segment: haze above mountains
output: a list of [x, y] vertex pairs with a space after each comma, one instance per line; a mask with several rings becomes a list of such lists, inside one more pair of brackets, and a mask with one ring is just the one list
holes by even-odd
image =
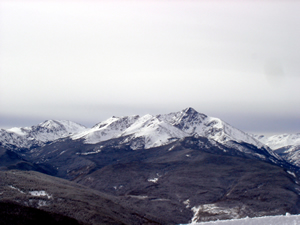
[[300, 26], [299, 13], [300, 5], [299, 1], [243, 1], [236, 4], [230, 1], [184, 1], [105, 1], [45, 1], [41, 2], [7, 1], [0, 1], [2, 35], [0, 40], [1, 52], [0, 56], [1, 72], [0, 127], [9, 128], [13, 126], [30, 126], [50, 118], [65, 119], [75, 121], [91, 126], [113, 115], [118, 116], [149, 113], [153, 115], [175, 111], [190, 105], [209, 115], [219, 118], [244, 131], [253, 132], [297, 132], [300, 125], [299, 83], [300, 83], [299, 47], [300, 32], [296, 27]]

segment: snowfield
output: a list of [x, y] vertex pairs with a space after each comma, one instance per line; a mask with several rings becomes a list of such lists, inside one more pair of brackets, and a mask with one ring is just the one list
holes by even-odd
[[124, 142], [128, 143], [132, 140], [142, 138], [144, 141], [143, 145], [136, 144], [131, 144], [131, 149], [136, 150], [141, 147], [147, 149], [168, 144], [182, 138], [195, 135], [203, 136], [224, 144], [231, 140], [239, 142], [245, 142], [259, 147], [263, 147], [262, 143], [246, 133], [237, 129], [217, 118], [207, 116], [198, 112], [191, 108], [187, 108], [178, 112], [154, 116], [149, 114], [140, 117], [139, 115], [119, 117], [112, 117], [96, 125], [92, 129], [87, 129], [70, 137], [74, 140], [83, 138], [86, 144], [94, 144], [114, 138], [127, 137]]
[[295, 133], [297, 134], [286, 134], [274, 135], [269, 137], [262, 135], [253, 135], [255, 138], [268, 146], [272, 149], [274, 150], [287, 146], [296, 146], [300, 145], [300, 133]]
[[252, 218], [236, 219], [228, 220], [216, 221], [208, 222], [196, 223], [192, 223], [189, 225], [299, 225], [300, 223], [300, 215], [291, 215], [287, 214], [286, 216], [271, 216]]

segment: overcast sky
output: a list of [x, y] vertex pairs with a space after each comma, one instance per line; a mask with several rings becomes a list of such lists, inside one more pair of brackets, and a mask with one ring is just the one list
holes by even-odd
[[259, 133], [285, 133], [300, 132], [300, 1], [153, 1], [9, 1], [1, 0], [0, 5], [0, 127], [25, 126], [34, 125], [47, 119], [65, 119], [75, 121], [87, 126], [91, 126], [112, 116], [158, 114], [179, 111], [190, 106], [207, 115], [217, 117], [244, 131]]

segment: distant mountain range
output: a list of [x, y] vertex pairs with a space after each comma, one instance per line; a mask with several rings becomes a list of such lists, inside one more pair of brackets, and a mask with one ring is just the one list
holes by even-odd
[[[210, 117], [191, 108], [187, 108], [182, 111], [160, 115], [112, 117], [89, 128], [70, 121], [48, 120], [35, 126], [22, 128], [0, 129], [0, 171], [20, 170], [25, 171], [31, 170], [41, 173], [40, 175], [32, 174], [37, 179], [48, 180], [56, 177], [68, 180], [72, 183], [76, 183], [95, 191], [100, 195], [113, 202], [115, 210], [126, 209], [126, 219], [122, 220], [110, 211], [109, 220], [132, 225], [134, 218], [149, 224], [175, 224], [231, 218], [237, 218], [290, 213], [300, 213], [299, 198], [300, 188], [298, 179], [300, 171], [298, 153], [300, 149], [300, 134], [284, 135], [269, 137], [252, 135], [237, 129], [217, 118]], [[55, 210], [58, 199], [66, 198], [67, 194], [55, 189], [60, 180], [50, 181], [55, 185], [47, 191], [54, 199], [48, 200], [43, 199], [46, 203], [30, 203], [32, 196], [23, 194], [24, 200], [20, 200], [18, 191], [12, 193], [7, 185], [23, 190], [36, 189], [27, 182], [21, 182], [15, 179], [13, 183], [2, 185], [0, 203], [4, 198], [11, 204], [18, 204], [22, 207], [34, 207], [50, 213], [57, 213], [85, 224], [96, 224], [103, 220], [80, 219], [76, 213], [62, 213]], [[84, 218], [91, 218], [104, 209], [94, 209]], [[133, 211], [136, 212], [137, 218], [130, 216]], [[46, 191], [44, 186], [36, 191]], [[88, 202], [80, 203], [79, 208]], [[19, 172], [21, 176], [30, 176]], [[67, 200], [72, 202], [72, 196]], [[1, 196], [9, 196], [1, 199]], [[94, 204], [90, 198], [90, 204]]]
[[233, 127], [217, 118], [209, 117], [203, 114], [196, 112], [193, 108], [188, 108], [179, 112], [156, 116], [148, 115], [142, 116], [134, 115], [136, 116], [113, 117], [97, 124], [91, 128], [87, 128], [79, 124], [70, 121], [58, 120], [48, 120], [35, 126], [22, 128], [0, 129], [0, 140], [3, 146], [14, 148], [30, 148], [44, 145], [46, 143], [56, 140], [60, 138], [69, 137], [74, 140], [79, 139], [84, 139], [85, 143], [89, 144], [93, 144], [112, 139], [122, 137], [127, 137], [125, 142], [131, 142], [138, 139], [143, 141], [134, 146], [135, 141], [131, 146], [132, 149], [149, 148], [165, 145], [181, 138], [196, 135], [203, 136], [214, 140], [220, 143], [225, 143], [231, 140], [241, 142], [245, 142], [260, 147], [263, 145], [257, 139]]
[[0, 141], [3, 146], [10, 148], [29, 148], [41, 146], [49, 142], [65, 137], [72, 135], [85, 130], [87, 128], [71, 121], [61, 120], [46, 120], [46, 121], [35, 126], [20, 128], [15, 127], [8, 129], [0, 129]]
[[250, 135], [233, 127], [220, 119], [207, 116], [196, 111], [192, 108], [188, 108], [178, 112], [154, 116], [150, 115], [140, 116], [139, 115], [119, 117], [112, 117], [89, 128], [74, 122], [65, 120], [47, 120], [35, 126], [20, 128], [0, 129], [0, 141], [3, 146], [14, 148], [30, 148], [43, 145], [47, 143], [61, 138], [70, 137], [74, 140], [77, 139], [85, 139], [85, 143], [89, 144], [93, 144], [115, 138], [124, 137], [128, 137], [125, 141], [130, 142], [131, 140], [143, 138], [145, 142], [138, 146], [130, 146], [133, 148], [150, 148], [165, 145], [181, 138], [196, 135], [203, 136], [221, 143], [225, 143], [229, 141], [245, 142], [251, 144], [261, 147], [265, 144], [273, 150], [276, 150], [285, 147], [292, 147], [300, 145], [300, 134], [288, 134], [276, 135], [269, 137], [262, 135]]
[[297, 134], [288, 134], [274, 135], [270, 137], [267, 137], [263, 135], [258, 135], [254, 136], [256, 139], [268, 146], [275, 152], [287, 161], [294, 165], [298, 166], [299, 168], [300, 164], [300, 133], [295, 133]]
[[279, 155], [289, 162], [300, 167], [300, 156], [297, 150], [300, 150], [300, 134], [288, 134], [276, 135], [269, 137], [262, 135], [252, 135], [237, 129], [217, 118], [210, 117], [196, 111], [192, 108], [188, 108], [178, 112], [154, 116], [150, 115], [140, 116], [139, 115], [119, 117], [112, 117], [89, 128], [74, 122], [65, 120], [47, 120], [35, 126], [20, 128], [0, 129], [0, 144], [7, 148], [17, 150], [34, 148], [39, 147], [59, 139], [68, 137], [74, 140], [83, 140], [87, 144], [94, 144], [109, 140], [123, 137], [122, 144], [129, 143], [132, 150], [145, 149], [166, 145], [182, 138], [196, 135], [208, 138], [226, 145], [230, 145], [232, 141], [243, 142], [254, 145], [259, 148], [265, 146], [266, 150], [272, 155], [276, 157]]

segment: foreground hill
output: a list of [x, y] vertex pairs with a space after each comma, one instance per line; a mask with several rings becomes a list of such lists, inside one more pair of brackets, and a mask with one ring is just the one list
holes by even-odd
[[48, 225], [76, 225], [83, 224], [72, 218], [55, 213], [51, 213], [43, 210], [31, 207], [23, 206], [17, 203], [9, 202], [0, 202], [0, 224], [3, 225], [21, 224], [24, 225], [41, 225], [39, 224]]
[[[194, 221], [209, 221], [213, 220], [263, 216], [265, 215], [296, 214], [300, 213], [299, 202], [299, 186], [295, 168], [286, 169], [284, 163], [280, 166], [271, 161], [264, 161], [233, 148], [229, 148], [213, 141], [202, 137], [189, 137], [168, 145], [155, 148], [133, 151], [127, 146], [105, 146], [100, 152], [93, 154], [82, 154], [92, 151], [84, 148], [99, 148], [95, 145], [75, 144], [76, 148], [71, 146], [73, 142], [69, 140], [60, 145], [67, 152], [60, 154], [62, 150], [56, 150], [57, 155], [50, 154], [46, 162], [37, 165], [41, 166], [52, 165], [56, 168], [56, 176], [60, 176], [70, 180], [68, 181], [31, 171], [20, 171], [10, 170], [0, 172], [0, 202], [17, 204], [26, 207], [31, 207], [48, 212], [75, 219], [78, 223], [93, 224], [141, 224], [145, 223], [172, 224], [184, 224]], [[39, 152], [48, 152], [50, 146], [44, 146]], [[252, 151], [261, 151], [251, 145]], [[249, 146], [235, 143], [241, 148]], [[50, 147], [55, 149], [59, 145]]]
[[236, 150], [218, 146], [212, 146], [208, 139], [187, 138], [173, 145], [156, 148], [149, 151], [139, 151], [135, 156], [135, 160], [122, 160], [92, 171], [86, 175], [78, 176], [74, 181], [92, 188], [121, 197], [125, 201], [161, 218], [166, 218], [171, 223], [177, 224], [189, 221], [205, 221], [223, 219], [285, 214], [286, 212], [299, 213], [299, 187], [297, 179], [293, 172], [284, 169], [272, 163], [263, 161], [250, 157]]
[[9, 224], [9, 221], [18, 222], [14, 224], [24, 224], [24, 220], [28, 222], [27, 224], [37, 223], [44, 224], [84, 224], [159, 224], [152, 218], [147, 216], [145, 212], [140, 213], [140, 210], [126, 206], [126, 208], [117, 203], [117, 198], [96, 191], [68, 181], [31, 171], [25, 171], [11, 170], [9, 171], [0, 171], [0, 207], [5, 210], [1, 210], [0, 224]]

